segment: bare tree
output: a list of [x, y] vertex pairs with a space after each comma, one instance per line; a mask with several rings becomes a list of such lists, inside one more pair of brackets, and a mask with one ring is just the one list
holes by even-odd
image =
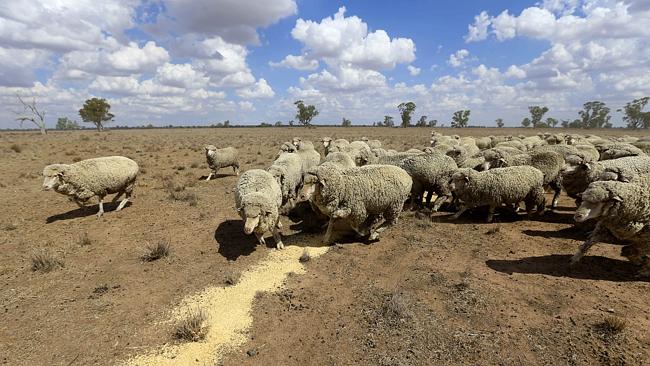
[[45, 116], [45, 111], [39, 110], [36, 105], [36, 99], [34, 96], [31, 103], [25, 102], [17, 93], [17, 97], [23, 107], [23, 112], [13, 112], [19, 116], [15, 120], [20, 122], [21, 126], [27, 121], [31, 122], [37, 126], [40, 130], [41, 134], [45, 135], [47, 133], [44, 120]]

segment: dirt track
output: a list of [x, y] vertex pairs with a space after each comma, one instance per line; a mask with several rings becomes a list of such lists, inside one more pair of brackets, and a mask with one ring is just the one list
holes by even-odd
[[[23, 365], [113, 364], [178, 343], [172, 337], [172, 311], [186, 298], [209, 287], [226, 286], [225, 281], [262, 262], [275, 250], [256, 246], [254, 238], [243, 235], [231, 191], [238, 179], [228, 170], [209, 183], [199, 179], [207, 175], [202, 146], [207, 143], [237, 146], [242, 152], [243, 169], [268, 166], [280, 143], [298, 135], [314, 140], [322, 136], [357, 138], [365, 135], [398, 150], [426, 145], [430, 129], [393, 129], [375, 128], [327, 129], [269, 128], [265, 129], [216, 129], [52, 133], [45, 137], [27, 133], [0, 133], [0, 158], [3, 163], [0, 191], [4, 206], [0, 213], [0, 364]], [[376, 244], [345, 242], [305, 264], [307, 274], [290, 276], [285, 289], [273, 294], [259, 294], [254, 302], [249, 340], [222, 360], [226, 364], [405, 364], [621, 364], [642, 365], [650, 362], [648, 282], [632, 279], [632, 267], [619, 256], [619, 245], [597, 244], [580, 266], [570, 269], [567, 261], [586, 234], [572, 226], [572, 201], [563, 196], [558, 211], [530, 221], [501, 214], [496, 224], [483, 224], [484, 215], [465, 216], [458, 222], [450, 222], [443, 211], [433, 219], [410, 212]], [[96, 204], [85, 213], [56, 192], [42, 192], [40, 172], [46, 164], [110, 155], [125, 155], [137, 160], [143, 170], [133, 203], [118, 213], [111, 204], [102, 220], [95, 217]], [[64, 267], [45, 273], [31, 271], [32, 254], [46, 249], [62, 261]], [[138, 259], [145, 245], [163, 240], [171, 244], [172, 256], [149, 264]], [[288, 245], [317, 246], [320, 236], [293, 233], [287, 220], [284, 231]], [[627, 325], [619, 335], [602, 328], [603, 320], [613, 317], [624, 319]], [[518, 134], [523, 130], [474, 129], [461, 131], [463, 135]], [[179, 200], [170, 199], [164, 181], [184, 188]], [[90, 245], [80, 240], [87, 233]]]

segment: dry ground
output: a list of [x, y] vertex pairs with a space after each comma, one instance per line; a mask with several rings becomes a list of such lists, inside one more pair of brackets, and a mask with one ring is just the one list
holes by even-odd
[[[166, 317], [185, 297], [211, 286], [226, 286], [247, 269], [266, 259], [274, 249], [256, 246], [254, 238], [243, 235], [231, 191], [238, 179], [227, 169], [209, 183], [199, 179], [208, 175], [202, 148], [205, 143], [236, 146], [241, 150], [243, 170], [268, 166], [280, 143], [296, 135], [316, 141], [321, 136], [356, 138], [363, 136], [381, 139], [388, 147], [400, 150], [427, 145], [431, 129], [339, 128], [259, 128], [241, 129], [150, 130], [52, 133], [44, 137], [31, 133], [0, 133], [0, 194], [3, 206], [0, 216], [0, 365], [109, 365], [153, 350], [163, 344], [177, 344]], [[290, 276], [283, 291], [256, 295], [252, 312], [253, 322], [245, 344], [219, 361], [224, 364], [348, 365], [353, 364], [405, 365], [445, 364], [640, 365], [650, 364], [650, 283], [632, 277], [632, 267], [619, 256], [620, 245], [600, 243], [576, 269], [567, 267], [568, 259], [587, 234], [572, 226], [573, 203], [563, 195], [558, 212], [528, 221], [501, 214], [496, 224], [484, 224], [480, 212], [450, 223], [443, 211], [434, 218], [410, 212], [377, 243], [369, 244], [351, 240], [334, 246], [328, 253], [305, 263], [306, 273]], [[48, 164], [109, 155], [125, 155], [137, 161], [142, 169], [133, 203], [118, 213], [111, 204], [102, 219], [95, 218], [96, 204], [85, 213], [60, 194], [40, 191], [42, 167]], [[170, 244], [171, 256], [150, 262], [139, 259], [147, 245], [163, 241]], [[288, 245], [318, 246], [319, 236], [293, 233], [287, 220], [284, 231]], [[34, 254], [43, 254], [59, 261], [50, 272], [32, 270]], [[466, 129], [462, 135], [519, 134], [523, 129]], [[614, 130], [607, 133], [625, 135], [628, 131]]]

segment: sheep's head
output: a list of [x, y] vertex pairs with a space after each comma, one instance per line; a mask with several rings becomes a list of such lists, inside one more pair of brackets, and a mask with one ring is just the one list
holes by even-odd
[[583, 222], [590, 219], [605, 216], [614, 205], [622, 201], [621, 197], [608, 190], [604, 184], [605, 182], [594, 182], [581, 195], [582, 202], [575, 212], [574, 218], [576, 222]]
[[573, 162], [566, 161], [568, 162], [565, 164], [560, 173], [567, 175], [574, 174], [581, 172], [587, 172], [591, 171], [594, 167], [594, 163], [574, 160]]
[[301, 141], [302, 141], [301, 138], [297, 137], [294, 137], [292, 140], [292, 144], [296, 147], [298, 147]]
[[323, 137], [322, 139], [321, 137], [321, 142], [322, 142], [324, 147], [327, 148], [329, 147], [332, 141], [332, 138], [328, 137]]
[[205, 149], [206, 156], [212, 156], [216, 153], [217, 149], [218, 148], [214, 145], [207, 145], [203, 148]]
[[305, 174], [303, 181], [303, 185], [300, 190], [298, 196], [298, 202], [302, 202], [310, 200], [316, 192], [319, 187], [319, 179], [314, 170], [313, 170]]
[[452, 191], [454, 191], [460, 187], [464, 187], [468, 183], [471, 181], [471, 169], [461, 169], [453, 174], [451, 178], [449, 186]]
[[361, 138], [361, 142], [362, 141], [367, 143], [369, 141], [368, 137], [364, 136]]
[[65, 174], [69, 169], [69, 166], [65, 164], [53, 164], [45, 167], [43, 171], [43, 175], [44, 179], [42, 187], [43, 190], [56, 190], [57, 187], [63, 183], [63, 178]]
[[268, 228], [265, 227], [268, 221], [267, 217], [273, 214], [273, 211], [264, 203], [268, 200], [263, 195], [259, 194], [251, 194], [243, 200], [241, 207], [238, 208], [238, 212], [244, 221], [244, 233], [249, 235], [255, 231], [264, 231]]

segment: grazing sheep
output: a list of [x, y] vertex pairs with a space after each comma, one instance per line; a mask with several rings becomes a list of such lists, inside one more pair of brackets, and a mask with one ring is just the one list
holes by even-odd
[[627, 157], [611, 160], [600, 161], [593, 163], [585, 162], [575, 165], [566, 165], [563, 170], [562, 175], [562, 183], [563, 187], [569, 196], [577, 200], [578, 204], [580, 200], [580, 194], [586, 190], [590, 183], [602, 179], [622, 181], [629, 181], [641, 174], [650, 173], [650, 157], [644, 156], [639, 156], [635, 157]]
[[326, 155], [333, 151], [347, 151], [347, 148], [350, 144], [350, 142], [344, 139], [341, 139], [333, 140], [329, 137], [323, 137], [321, 140], [325, 149], [325, 153]]
[[[305, 180], [305, 184], [300, 195], [300, 200], [311, 200], [319, 209], [323, 213], [331, 218], [324, 239], [325, 244], [331, 243], [332, 230], [338, 220], [346, 220], [357, 234], [363, 237], [369, 236], [369, 240], [377, 240], [381, 232], [391, 226], [395, 225], [411, 190], [412, 182], [411, 177], [402, 169], [394, 166], [382, 165], [373, 165], [343, 169], [338, 165], [327, 162], [315, 168]], [[374, 226], [379, 223], [381, 216], [385, 221], [376, 228]]]
[[650, 154], [650, 141], [646, 140], [640, 140], [634, 143], [633, 144], [633, 145], [643, 151], [646, 155], [649, 154]]
[[128, 158], [120, 156], [111, 156], [84, 160], [71, 164], [54, 164], [46, 166], [43, 171], [43, 190], [54, 190], [59, 193], [67, 195], [76, 203], [83, 208], [89, 199], [96, 196], [99, 202], [98, 218], [104, 214], [103, 201], [105, 195], [117, 193], [112, 202], [117, 201], [124, 193], [126, 196], [117, 207], [116, 211], [120, 211], [130, 199], [139, 170], [138, 163]]
[[613, 144], [605, 145], [600, 155], [600, 160], [608, 160], [631, 156], [644, 156], [646, 155], [642, 150], [635, 146], [628, 143], [615, 143]]
[[436, 212], [447, 199], [452, 197], [449, 182], [453, 174], [457, 170], [457, 166], [452, 158], [442, 154], [436, 153], [424, 154], [412, 155], [402, 160], [395, 165], [403, 169], [410, 175], [413, 180], [412, 191], [411, 189], [412, 209], [416, 204], [421, 206], [424, 192], [428, 192], [426, 203], [429, 204], [433, 193], [437, 195], [431, 211]]
[[372, 149], [377, 149], [382, 147], [382, 145], [381, 141], [377, 140], [370, 140], [366, 137], [365, 136], [361, 138], [361, 141], [366, 142], [368, 146]]
[[280, 150], [276, 156], [276, 158], [280, 156], [281, 154], [286, 153], [293, 153], [297, 152], [297, 147], [291, 142], [285, 142], [280, 146]]
[[324, 162], [328, 162], [338, 164], [341, 168], [345, 169], [350, 168], [356, 166], [354, 162], [350, 156], [346, 153], [342, 152], [333, 152], [327, 155]]
[[582, 195], [582, 202], [575, 214], [575, 221], [581, 222], [591, 219], [599, 219], [596, 227], [586, 242], [582, 244], [579, 250], [572, 258], [571, 263], [577, 263], [595, 243], [602, 239], [601, 236], [608, 231], [619, 239], [628, 241], [632, 244], [624, 247], [621, 254], [629, 259], [633, 264], [642, 266], [639, 275], [650, 275], [650, 261], [648, 257], [650, 253], [650, 175], [643, 175], [629, 183], [610, 181], [592, 182]]
[[343, 152], [348, 153], [358, 167], [359, 166], [366, 165], [373, 159], [374, 155], [369, 146], [365, 142], [361, 141], [354, 141], [346, 145], [345, 143], [341, 144], [337, 144], [336, 142], [332, 143], [327, 150], [327, 154], [334, 152]]
[[207, 163], [211, 171], [205, 181], [209, 181], [213, 175], [215, 176], [220, 168], [228, 167], [231, 166], [235, 174], [239, 176], [239, 169], [240, 167], [238, 159], [238, 153], [237, 149], [230, 147], [219, 149], [213, 145], [206, 145], [205, 150]]
[[491, 141], [490, 137], [481, 137], [479, 138], [475, 138], [475, 143], [477, 147], [481, 150], [485, 150], [491, 148], [492, 146], [492, 139]]
[[461, 216], [467, 209], [484, 206], [489, 206], [489, 213], [486, 222], [492, 222], [495, 209], [503, 204], [517, 204], [523, 200], [526, 204], [526, 210], [530, 216], [533, 207], [537, 207], [538, 214], [544, 211], [544, 204], [543, 173], [537, 169], [529, 166], [513, 166], [515, 167], [497, 168], [482, 172], [478, 172], [471, 169], [459, 169], [452, 177], [452, 189], [456, 195], [462, 202], [460, 209], [453, 217], [455, 219]]
[[303, 168], [302, 173], [304, 174], [312, 168], [316, 166], [320, 163], [321, 156], [315, 149], [313, 143], [310, 141], [305, 140], [301, 140], [294, 146], [298, 147], [296, 152], [301, 159]]
[[544, 151], [540, 152], [534, 152], [515, 155], [507, 155], [497, 160], [486, 160], [485, 164], [488, 169], [512, 166], [523, 166], [525, 165], [534, 167], [540, 170], [544, 175], [544, 188], [551, 187], [554, 191], [554, 195], [551, 207], [556, 209], [558, 199], [562, 190], [561, 181], [561, 172], [565, 163], [564, 158], [558, 153], [550, 151]]
[[269, 172], [259, 169], [254, 169], [246, 171], [242, 174], [235, 189], [235, 194], [236, 208], [239, 214], [244, 221], [244, 233], [248, 235], [254, 233], [259, 243], [265, 246], [264, 233], [271, 232], [276, 242], [276, 249], [283, 249], [284, 245], [279, 230], [282, 226], [279, 220], [279, 209], [282, 203], [282, 194], [281, 189], [276, 180]]
[[303, 173], [303, 162], [299, 155], [295, 153], [283, 153], [277, 158], [267, 170], [274, 177], [281, 188], [282, 196], [282, 212], [285, 213], [289, 211], [294, 206], [298, 191], [302, 185]]

